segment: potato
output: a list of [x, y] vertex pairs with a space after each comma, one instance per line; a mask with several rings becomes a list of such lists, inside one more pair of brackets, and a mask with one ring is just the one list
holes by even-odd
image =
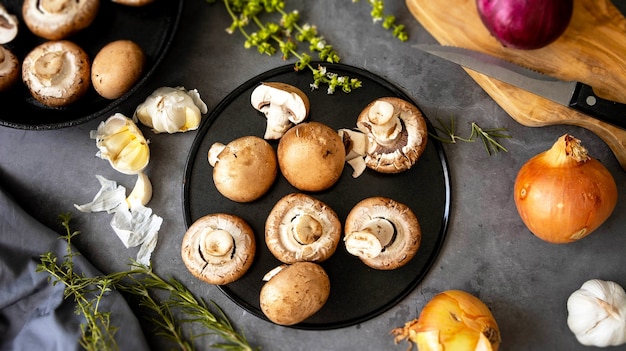
[[105, 46], [98, 52], [93, 61], [91, 69], [91, 77], [92, 85], [99, 95], [107, 99], [117, 99], [130, 90], [139, 79], [143, 71], [146, 59], [143, 50], [137, 44], [130, 40], [118, 40], [110, 43]]

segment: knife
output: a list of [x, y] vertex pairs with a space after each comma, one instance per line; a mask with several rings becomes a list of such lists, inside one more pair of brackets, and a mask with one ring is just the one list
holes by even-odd
[[580, 82], [572, 81], [563, 81], [484, 53], [458, 47], [426, 44], [418, 44], [413, 47], [421, 50], [490, 77], [512, 85], [587, 115], [626, 130], [626, 104], [619, 103], [601, 98], [595, 95], [591, 86]]

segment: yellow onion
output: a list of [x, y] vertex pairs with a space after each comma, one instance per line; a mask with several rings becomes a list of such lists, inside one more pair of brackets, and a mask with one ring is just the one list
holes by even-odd
[[489, 308], [479, 299], [470, 293], [460, 290], [447, 290], [436, 295], [426, 304], [420, 314], [418, 319], [407, 322], [403, 327], [392, 330], [392, 334], [396, 336], [394, 340], [397, 343], [402, 340], [408, 339], [408, 341], [416, 344], [419, 351], [439, 351], [444, 350], [467, 351], [497, 351], [500, 345], [501, 340], [499, 328]]
[[567, 243], [576, 241], [590, 234], [609, 218], [617, 204], [617, 187], [613, 177], [606, 167], [597, 160], [589, 156], [579, 140], [566, 133], [558, 139], [550, 149], [533, 157], [524, 164], [519, 171], [515, 181], [514, 190], [515, 205], [522, 220], [532, 233], [543, 240], [552, 243]]

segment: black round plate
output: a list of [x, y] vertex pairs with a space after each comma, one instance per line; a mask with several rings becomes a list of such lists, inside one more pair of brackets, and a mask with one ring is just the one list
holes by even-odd
[[[109, 42], [120, 39], [133, 40], [143, 49], [147, 59], [143, 75], [133, 88], [118, 99], [110, 100], [100, 97], [93, 88], [75, 104], [60, 108], [51, 108], [40, 103], [32, 97], [23, 83], [19, 82], [8, 92], [0, 93], [0, 105], [12, 107], [0, 115], [0, 125], [18, 129], [41, 130], [57, 129], [74, 126], [105, 115], [138, 90], [150, 77], [169, 48], [179, 22], [183, 6], [183, 0], [156, 0], [151, 4], [140, 7], [133, 7], [116, 4], [109, 0], [102, 0], [100, 4], [100, 10], [94, 22], [87, 28], [76, 35], [66, 39], [76, 43], [84, 49], [92, 60], [100, 49]], [[47, 41], [32, 34], [23, 22], [22, 9], [23, 0], [2, 1], [6, 9], [18, 17], [20, 24], [18, 36], [5, 46], [13, 51], [20, 61], [36, 46]]]
[[[214, 109], [203, 123], [194, 142], [188, 159], [183, 186], [184, 213], [187, 227], [204, 215], [218, 212], [238, 215], [248, 222], [255, 232], [257, 247], [255, 260], [249, 271], [239, 280], [219, 288], [236, 303], [254, 315], [267, 320], [260, 309], [259, 300], [260, 290], [264, 283], [262, 278], [269, 270], [281, 264], [268, 250], [264, 240], [264, 223], [272, 207], [283, 196], [296, 191], [280, 174], [271, 190], [260, 199], [250, 203], [236, 203], [225, 198], [216, 189], [212, 180], [212, 169], [207, 160], [208, 149], [215, 142], [227, 143], [236, 138], [248, 135], [264, 136], [265, 118], [250, 105], [251, 91], [261, 82], [272, 81], [288, 83], [302, 89], [310, 99], [310, 120], [324, 123], [335, 129], [355, 127], [358, 114], [371, 101], [384, 96], [395, 96], [411, 101], [402, 91], [378, 76], [357, 68], [340, 64], [326, 65], [329, 72], [360, 79], [364, 85], [348, 94], [338, 91], [330, 96], [323, 87], [313, 91], [309, 88], [312, 78], [309, 72], [296, 73], [290, 65], [271, 70], [250, 80], [231, 93]], [[358, 178], [352, 178], [352, 169], [347, 164], [339, 181], [329, 190], [310, 194], [333, 208], [343, 223], [349, 211], [359, 201], [370, 196], [385, 196], [408, 205], [419, 219], [422, 231], [422, 241], [416, 257], [403, 267], [390, 271], [380, 271], [369, 268], [358, 259], [347, 253], [342, 243], [331, 258], [321, 264], [328, 274], [331, 281], [330, 297], [323, 308], [307, 320], [292, 327], [303, 329], [331, 329], [353, 325], [374, 317], [394, 306], [415, 288], [424, 277], [436, 258], [442, 245], [446, 231], [450, 204], [449, 173], [444, 152], [439, 142], [430, 137], [425, 151], [414, 167], [403, 173], [392, 175], [380, 174], [368, 169]]]

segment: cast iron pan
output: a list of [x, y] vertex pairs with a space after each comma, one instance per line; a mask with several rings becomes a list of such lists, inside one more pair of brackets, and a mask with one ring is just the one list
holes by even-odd
[[[56, 129], [74, 126], [97, 118], [107, 114], [139, 89], [149, 79], [169, 48], [178, 25], [183, 6], [183, 0], [156, 0], [151, 4], [140, 7], [133, 7], [116, 4], [108, 0], [100, 1], [100, 10], [95, 20], [88, 28], [74, 36], [66, 39], [76, 43], [84, 49], [92, 60], [100, 49], [109, 42], [120, 39], [134, 40], [146, 53], [146, 65], [142, 76], [132, 89], [118, 99], [108, 100], [99, 96], [92, 87], [78, 103], [62, 108], [50, 108], [33, 99], [25, 85], [20, 81], [8, 92], [0, 93], [0, 106], [11, 106], [0, 114], [0, 125], [19, 129], [40, 130]], [[38, 37], [31, 33], [24, 23], [22, 16], [22, 0], [9, 0], [2, 2], [7, 10], [18, 17], [20, 24], [18, 36], [5, 46], [13, 51], [21, 63], [29, 51], [46, 40]]]
[[[272, 207], [283, 196], [296, 191], [280, 174], [274, 185], [266, 195], [252, 203], [236, 203], [225, 198], [216, 189], [212, 180], [212, 169], [207, 160], [208, 149], [215, 142], [227, 143], [236, 138], [248, 135], [263, 137], [266, 119], [250, 105], [251, 91], [262, 82], [271, 81], [289, 83], [302, 89], [310, 99], [310, 120], [324, 123], [335, 129], [355, 127], [357, 115], [371, 101], [384, 96], [396, 96], [412, 102], [402, 91], [380, 77], [358, 68], [340, 64], [327, 65], [328, 71], [361, 79], [363, 86], [347, 94], [339, 91], [329, 96], [325, 87], [312, 91], [309, 86], [312, 80], [310, 71], [295, 73], [292, 65], [280, 67], [253, 78], [228, 95], [204, 120], [192, 145], [185, 172], [183, 187], [183, 205], [187, 228], [199, 218], [207, 214], [220, 212], [238, 215], [248, 222], [255, 232], [257, 247], [255, 260], [249, 271], [240, 280], [218, 287], [237, 304], [254, 315], [267, 320], [260, 309], [259, 296], [265, 274], [280, 263], [268, 250], [264, 240], [264, 223]], [[391, 308], [409, 294], [422, 280], [438, 255], [446, 233], [450, 203], [449, 172], [444, 152], [439, 142], [430, 137], [425, 151], [414, 167], [407, 171], [396, 175], [379, 174], [369, 169], [357, 179], [352, 177], [352, 169], [347, 164], [339, 181], [330, 190], [309, 194], [322, 201], [334, 209], [343, 223], [349, 211], [359, 201], [370, 196], [385, 196], [408, 205], [419, 219], [422, 231], [422, 241], [416, 257], [405, 266], [391, 271], [378, 271], [368, 267], [355, 257], [348, 254], [341, 242], [333, 257], [321, 264], [331, 278], [330, 298], [320, 311], [293, 328], [322, 330], [350, 326], [372, 318]], [[271, 141], [272, 145], [277, 148], [277, 141]]]

